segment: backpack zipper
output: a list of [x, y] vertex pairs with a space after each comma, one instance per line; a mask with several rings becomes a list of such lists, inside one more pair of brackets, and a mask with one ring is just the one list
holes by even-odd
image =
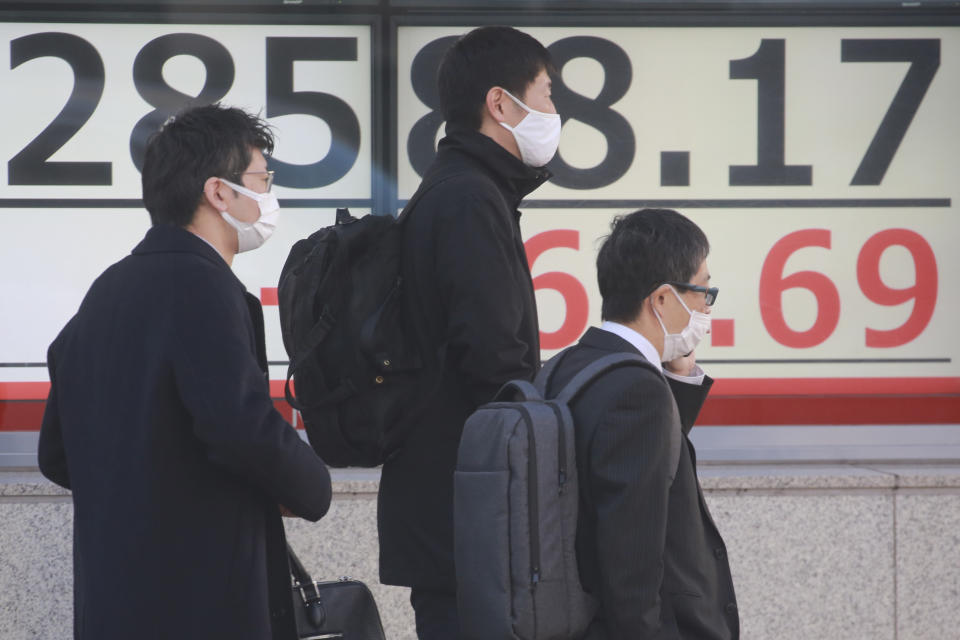
[[539, 512], [537, 462], [536, 440], [533, 425], [533, 421], [528, 410], [524, 406], [518, 408], [527, 426], [528, 440], [528, 505], [530, 532], [530, 546], [531, 564], [530, 569], [531, 591], [535, 590], [540, 580], [540, 552], [539, 529]]
[[484, 405], [489, 408], [511, 408], [519, 412], [527, 427], [528, 441], [528, 504], [530, 560], [530, 579], [531, 591], [535, 590], [540, 580], [539, 510], [538, 497], [536, 442], [533, 426], [533, 421], [526, 407], [512, 403], [496, 402]]
[[561, 410], [555, 403], [548, 403], [556, 415], [558, 428], [558, 494], [562, 495], [564, 491], [567, 478], [567, 461], [564, 424]]

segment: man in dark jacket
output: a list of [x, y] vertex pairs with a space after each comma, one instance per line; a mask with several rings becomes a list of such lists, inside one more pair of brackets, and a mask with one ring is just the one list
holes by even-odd
[[110, 267], [94, 282], [77, 312], [52, 344], [47, 355], [51, 386], [37, 451], [41, 471], [51, 480], [72, 490], [74, 506], [75, 637], [101, 640], [128, 638], [296, 638], [281, 511], [315, 521], [326, 513], [332, 495], [327, 467], [275, 410], [268, 392], [262, 308], [230, 270], [235, 253], [259, 246], [272, 232], [279, 210], [264, 156], [274, 145], [265, 123], [242, 111], [213, 105], [188, 110], [169, 123], [148, 142], [142, 175], [144, 202], [154, 224], [131, 255]]
[[550, 97], [550, 59], [547, 50], [529, 35], [507, 27], [483, 27], [464, 36], [447, 52], [439, 71], [439, 92], [447, 131], [420, 187], [420, 198], [404, 225], [402, 270], [411, 317], [423, 331], [426, 354], [435, 355], [440, 383], [401, 449], [383, 465], [378, 508], [381, 582], [410, 587], [419, 638], [453, 640], [458, 634], [453, 551], [453, 474], [463, 422], [479, 405], [491, 399], [501, 384], [513, 378], [531, 378], [539, 365], [538, 325], [532, 284], [519, 226], [518, 203], [550, 176], [542, 167], [553, 157], [559, 143], [560, 121]]
[[597, 258], [599, 287], [603, 300], [603, 326], [589, 329], [577, 345], [561, 356], [549, 388], [554, 394], [588, 364], [614, 352], [638, 353], [660, 369], [663, 375], [644, 367], [621, 367], [599, 378], [571, 404], [576, 430], [577, 461], [581, 495], [576, 547], [582, 585], [599, 598], [600, 608], [587, 636], [588, 640], [733, 640], [739, 637], [738, 613], [725, 545], [707, 509], [697, 477], [694, 448], [687, 436], [712, 383], [695, 362], [693, 350], [710, 328], [709, 313], [718, 291], [710, 286], [706, 258], [710, 246], [702, 231], [691, 221], [672, 210], [643, 210], [618, 219]]

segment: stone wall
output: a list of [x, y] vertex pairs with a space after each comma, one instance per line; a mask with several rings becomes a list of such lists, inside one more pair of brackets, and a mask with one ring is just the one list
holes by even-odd
[[[942, 640], [960, 638], [960, 464], [898, 466], [888, 465], [792, 465], [704, 465], [700, 475], [711, 511], [727, 543], [738, 596], [743, 640]], [[72, 638], [71, 500], [68, 493], [47, 482], [35, 471], [0, 471], [0, 640]], [[334, 471], [334, 502], [329, 513], [319, 524], [287, 520], [290, 541], [317, 580], [348, 575], [368, 582], [376, 595], [390, 640], [415, 639], [407, 589], [378, 585], [375, 514], [378, 473], [366, 470]]]

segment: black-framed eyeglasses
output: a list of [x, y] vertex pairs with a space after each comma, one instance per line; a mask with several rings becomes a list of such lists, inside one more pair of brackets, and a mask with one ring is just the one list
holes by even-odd
[[271, 190], [274, 178], [274, 170], [269, 170], [265, 171], [238, 172], [233, 176], [240, 178], [244, 175], [258, 175], [265, 176], [266, 186], [265, 192], [269, 192]]
[[697, 292], [704, 293], [706, 298], [705, 302], [707, 306], [712, 306], [715, 302], [718, 295], [718, 287], [705, 287], [687, 283], [671, 281], [666, 283], [676, 287]]

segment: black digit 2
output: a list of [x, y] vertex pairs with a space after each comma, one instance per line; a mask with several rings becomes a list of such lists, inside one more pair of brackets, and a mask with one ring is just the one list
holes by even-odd
[[437, 73], [444, 54], [459, 38], [459, 36], [446, 36], [430, 42], [417, 53], [411, 65], [411, 85], [414, 92], [421, 102], [432, 109], [414, 124], [409, 133], [406, 146], [408, 158], [413, 169], [422, 177], [436, 153], [435, 143], [438, 130], [445, 120], [440, 112], [439, 95], [437, 83]]
[[270, 165], [276, 172], [276, 184], [287, 187], [312, 188], [325, 186], [334, 183], [348, 173], [358, 157], [360, 142], [360, 124], [352, 108], [341, 98], [327, 93], [293, 90], [293, 69], [295, 61], [357, 61], [357, 39], [353, 37], [267, 37], [266, 42], [267, 99], [266, 116], [270, 117], [298, 114], [306, 114], [325, 120], [331, 132], [331, 145], [325, 156], [316, 162], [305, 165], [297, 165], [271, 158]]
[[935, 39], [844, 39], [841, 43], [841, 62], [909, 62], [910, 66], [852, 180], [850, 185], [879, 185], [890, 165], [940, 65], [940, 39]]
[[794, 185], [812, 185], [812, 165], [785, 165], [785, 41], [781, 39], [763, 39], [757, 51], [749, 58], [729, 61], [729, 75], [731, 79], [754, 79], [758, 81], [757, 96], [758, 129], [757, 136], [757, 165], [730, 165], [729, 170], [729, 185], [734, 186]]
[[96, 109], [104, 90], [105, 72], [102, 59], [93, 45], [84, 39], [72, 34], [56, 32], [43, 32], [16, 38], [10, 42], [11, 70], [32, 59], [50, 56], [65, 60], [71, 67], [75, 79], [72, 92], [63, 108], [49, 125], [32, 141], [8, 162], [8, 184], [13, 185], [110, 185], [112, 181], [112, 165], [108, 162], [51, 161], [47, 159], [70, 140], [89, 119]]
[[556, 67], [561, 71], [564, 65], [577, 58], [586, 57], [598, 61], [604, 70], [604, 83], [596, 98], [591, 99], [574, 92], [565, 85], [560, 74], [553, 79], [552, 92], [554, 103], [564, 122], [575, 119], [598, 130], [607, 140], [607, 152], [602, 161], [594, 167], [584, 169], [571, 166], [558, 153], [547, 167], [553, 172], [552, 182], [563, 187], [578, 189], [595, 189], [609, 185], [622, 177], [632, 164], [635, 152], [635, 136], [626, 118], [609, 107], [624, 97], [631, 84], [632, 68], [629, 57], [621, 47], [606, 39], [590, 36], [575, 36], [559, 40], [548, 47]]
[[[186, 33], [176, 33], [161, 36], [147, 43], [138, 53], [133, 64], [133, 78], [135, 87], [143, 99], [155, 109], [139, 120], [132, 130], [130, 141], [131, 157], [137, 169], [142, 171], [144, 150], [148, 137], [160, 128], [168, 118], [190, 104], [209, 104], [222, 99], [232, 86], [234, 78], [234, 65], [230, 54], [222, 44], [208, 36]], [[188, 55], [199, 59], [205, 68], [206, 76], [204, 85], [197, 96], [188, 95], [169, 86], [163, 78], [162, 70], [167, 60], [179, 55]]]

